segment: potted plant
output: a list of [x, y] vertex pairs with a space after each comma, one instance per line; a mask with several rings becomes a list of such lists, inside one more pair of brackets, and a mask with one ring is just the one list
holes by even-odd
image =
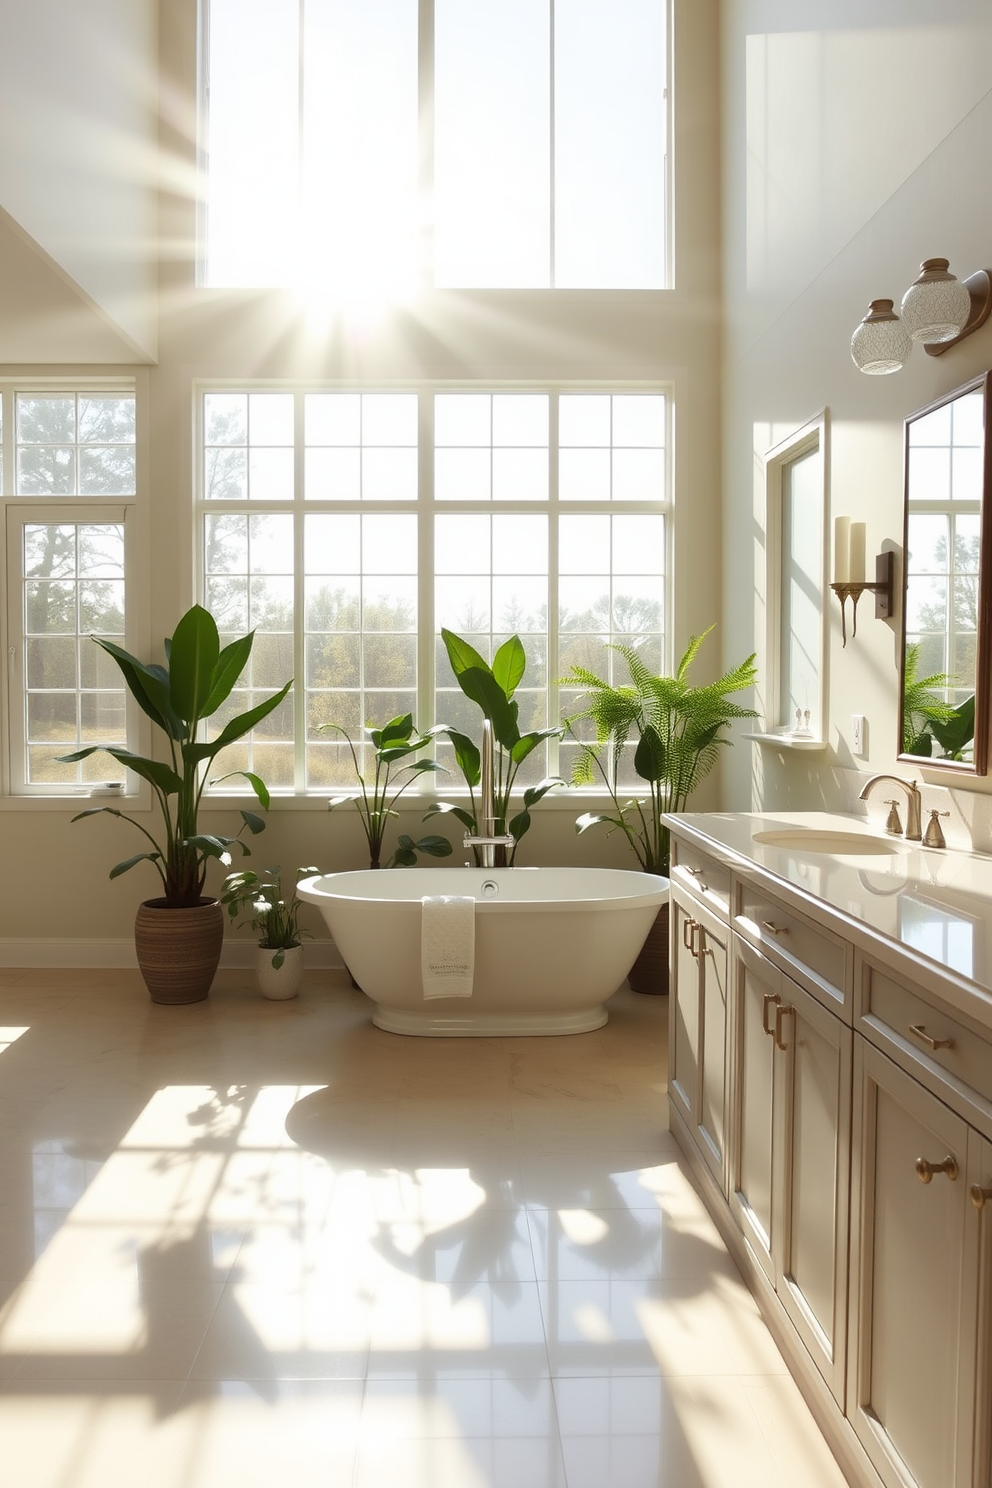
[[[259, 935], [256, 973], [260, 989], [265, 997], [274, 1000], [285, 1000], [297, 996], [303, 972], [302, 936], [307, 933], [299, 928], [299, 917], [303, 905], [294, 888], [288, 898], [283, 894], [280, 865], [264, 869], [264, 877], [247, 869], [228, 875], [224, 882], [220, 903], [226, 906], [231, 920], [236, 920], [239, 914], [250, 910], [246, 922]], [[304, 876], [320, 873], [318, 868], [310, 866], [297, 868], [297, 882]]]
[[[441, 634], [456, 681], [464, 695], [477, 705], [491, 725], [494, 744], [494, 835], [512, 837], [515, 841], [508, 861], [512, 867], [519, 842], [531, 826], [530, 810], [552, 787], [566, 783], [555, 776], [523, 790], [522, 809], [511, 817], [511, 799], [520, 766], [546, 738], [562, 736], [565, 727], [558, 725], [521, 734], [519, 727], [519, 706], [513, 695], [523, 678], [526, 662], [524, 648], [518, 636], [512, 636], [497, 649], [491, 667], [466, 640], [443, 628]], [[434, 802], [428, 809], [425, 820], [436, 814], [453, 814], [472, 836], [480, 835], [475, 787], [480, 783], [481, 757], [479, 748], [469, 737], [445, 724], [438, 724], [428, 732], [446, 735], [453, 746], [455, 757], [469, 790], [470, 810], [452, 803]], [[506, 848], [499, 845], [495, 851], [496, 866], [507, 865]], [[474, 848], [477, 864], [480, 855]]]
[[[328, 801], [328, 810], [343, 804], [353, 803], [359, 813], [369, 849], [370, 869], [379, 869], [382, 865], [383, 844], [390, 819], [399, 817], [394, 805], [419, 775], [445, 769], [433, 759], [425, 759], [399, 764], [430, 744], [432, 738], [420, 735], [409, 713], [393, 719], [380, 729], [369, 729], [375, 767], [371, 781], [365, 781], [354, 744], [344, 727], [333, 723], [323, 725], [321, 731], [333, 730], [343, 735], [350, 750], [359, 787], [358, 796], [344, 795]], [[396, 851], [385, 867], [414, 866], [418, 853], [440, 858], [451, 855], [452, 847], [446, 837], [430, 834], [415, 840], [406, 834], [400, 834]], [[398, 786], [397, 776], [406, 776]]]
[[[718, 761], [720, 747], [730, 742], [723, 732], [732, 720], [757, 716], [753, 710], [732, 702], [727, 695], [751, 687], [756, 678], [753, 655], [712, 683], [694, 687], [687, 678], [692, 664], [710, 629], [691, 639], [673, 677], [652, 675], [633, 648], [620, 644], [613, 647], [626, 661], [631, 685], [613, 685], [583, 667], [573, 667], [561, 685], [584, 688], [588, 696], [587, 706], [567, 719], [566, 726], [581, 747], [572, 776], [574, 785], [604, 784], [610, 797], [612, 812], [584, 812], [575, 821], [578, 834], [600, 824], [624, 833], [643, 871], [668, 877], [670, 858], [669, 831], [662, 816], [682, 811], [692, 793]], [[667, 991], [668, 943], [668, 906], [664, 907], [629, 980], [639, 991]], [[621, 802], [622, 761], [629, 741], [634, 742], [632, 766], [647, 793]], [[575, 734], [575, 725], [586, 718], [594, 725], [595, 741], [584, 741]]]
[[[103, 749], [148, 783], [161, 819], [158, 836], [125, 811], [107, 805], [79, 812], [73, 821], [105, 813], [130, 821], [152, 846], [117, 864], [109, 871], [112, 880], [144, 861], [152, 862], [161, 881], [163, 895], [140, 904], [135, 923], [135, 944], [140, 969], [153, 1001], [174, 1004], [205, 999], [220, 958], [224, 919], [219, 900], [203, 896], [207, 866], [212, 858], [229, 865], [235, 843], [246, 856], [250, 851], [240, 837], [246, 829], [254, 835], [265, 828], [258, 814], [241, 810], [242, 824], [236, 838], [200, 833], [198, 818], [209, 765], [224, 748], [241, 738], [278, 706], [290, 689], [292, 681], [263, 702], [224, 723], [212, 740], [201, 739], [201, 726], [219, 711], [230, 695], [251, 654], [254, 631], [221, 648], [216, 623], [207, 610], [195, 605], [181, 618], [171, 639], [165, 641], [166, 665], [146, 664], [110, 641], [92, 637], [116, 662], [135, 701], [163, 734], [168, 747], [169, 760], [143, 757], [116, 746], [89, 746], [64, 758], [72, 763]], [[270, 793], [259, 776], [249, 771], [237, 771], [219, 778], [244, 777], [266, 810]]]

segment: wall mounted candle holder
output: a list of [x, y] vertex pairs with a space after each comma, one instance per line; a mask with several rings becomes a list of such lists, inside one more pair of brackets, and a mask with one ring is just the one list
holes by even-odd
[[840, 599], [842, 620], [842, 643], [845, 648], [847, 640], [846, 617], [846, 603], [849, 597], [852, 601], [852, 638], [857, 634], [857, 604], [863, 592], [869, 590], [875, 593], [875, 617], [885, 619], [891, 616], [893, 608], [894, 572], [894, 554], [891, 550], [877, 555], [875, 562], [876, 582], [870, 583], [860, 580], [848, 580], [833, 582], [829, 585]]

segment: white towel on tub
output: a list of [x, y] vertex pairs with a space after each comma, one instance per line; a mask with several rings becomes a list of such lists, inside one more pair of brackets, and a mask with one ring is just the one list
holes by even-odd
[[422, 899], [421, 966], [424, 999], [472, 996], [474, 975], [474, 954], [475, 898], [468, 896], [427, 896]]

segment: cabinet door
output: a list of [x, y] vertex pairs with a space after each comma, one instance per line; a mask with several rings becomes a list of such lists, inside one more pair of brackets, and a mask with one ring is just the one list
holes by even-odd
[[976, 1416], [974, 1488], [992, 1488], [992, 1144], [969, 1131], [969, 1199], [974, 1212], [972, 1223], [978, 1273]]
[[734, 946], [731, 1073], [733, 1121], [730, 1148], [730, 1204], [740, 1228], [770, 1282], [774, 1285], [775, 1267], [772, 1251], [773, 1217], [774, 1084], [775, 1080], [774, 1008], [781, 1003], [784, 976], [759, 953], [736, 936]]
[[670, 1046], [673, 1051], [668, 1092], [690, 1130], [698, 1150], [725, 1195], [726, 1191], [725, 1133], [727, 1080], [727, 987], [730, 933], [728, 927], [693, 897], [675, 892], [672, 896], [674, 989], [670, 988], [672, 1024]]
[[695, 1126], [696, 1093], [698, 1084], [699, 1006], [700, 999], [698, 954], [694, 948], [698, 935], [693, 901], [672, 884], [670, 906], [671, 947], [668, 1097], [692, 1132]]
[[775, 1177], [772, 1231], [777, 1290], [782, 1304], [838, 1402], [844, 1403], [847, 1289], [852, 1031], [788, 977], [782, 976], [782, 1002], [775, 1006], [773, 1024], [776, 1048]]
[[866, 1041], [858, 1037], [855, 1050], [854, 1185], [852, 1216], [852, 1312], [847, 1414], [882, 1479], [893, 1488], [971, 1488], [978, 1275], [965, 1264], [970, 1208], [972, 1236], [976, 1233], [966, 1180], [967, 1124]]

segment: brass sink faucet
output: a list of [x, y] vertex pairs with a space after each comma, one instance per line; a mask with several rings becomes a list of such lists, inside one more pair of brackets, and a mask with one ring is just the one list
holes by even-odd
[[921, 826], [921, 795], [915, 779], [909, 780], [890, 774], [878, 774], [869, 778], [858, 796], [861, 801], [867, 800], [870, 792], [877, 783], [887, 781], [895, 783], [905, 790], [907, 798], [907, 823], [904, 835], [907, 840], [920, 842], [922, 837]]

